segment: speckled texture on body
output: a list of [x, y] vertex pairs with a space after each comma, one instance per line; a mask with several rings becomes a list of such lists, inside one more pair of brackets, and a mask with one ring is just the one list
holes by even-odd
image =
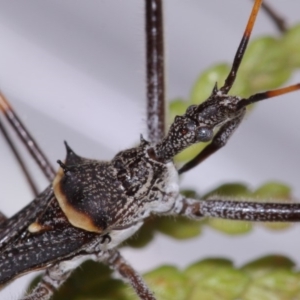
[[[92, 232], [85, 228], [79, 228], [70, 223], [68, 217], [61, 208], [51, 187], [47, 188], [35, 201], [14, 217], [6, 221], [0, 234], [3, 238], [0, 247], [0, 285], [27, 271], [51, 266], [60, 261], [70, 259], [77, 255], [88, 254], [105, 250], [105, 242], [115, 246], [139, 229], [144, 218], [156, 211], [155, 207], [161, 207], [158, 212], [169, 211], [173, 206], [175, 198], [171, 196], [174, 188], [174, 194], [178, 193], [177, 187], [172, 187], [173, 177], [170, 184], [170, 171], [166, 165], [154, 160], [147, 155], [150, 145], [143, 139], [140, 146], [118, 153], [111, 162], [105, 162], [87, 159], [79, 157], [67, 146], [67, 155], [64, 172], [60, 178], [60, 190], [74, 209], [82, 212], [102, 229], [101, 233]], [[161, 206], [158, 203], [163, 203], [166, 198], [166, 204]]]

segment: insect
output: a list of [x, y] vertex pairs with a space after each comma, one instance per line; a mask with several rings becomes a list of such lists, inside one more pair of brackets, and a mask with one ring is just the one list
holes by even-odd
[[72, 144], [71, 143], [71, 145], [72, 145]]

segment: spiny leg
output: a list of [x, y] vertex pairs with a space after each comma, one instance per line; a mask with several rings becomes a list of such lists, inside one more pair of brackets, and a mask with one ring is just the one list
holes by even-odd
[[146, 80], [147, 90], [147, 116], [148, 138], [151, 142], [158, 142], [164, 137], [165, 129], [165, 99], [164, 66], [164, 56], [163, 23], [162, 0], [145, 0], [146, 40], [146, 70], [147, 76]]
[[44, 174], [49, 181], [52, 181], [55, 175], [55, 171], [48, 160], [45, 155], [39, 147], [38, 145], [24, 125], [23, 125], [18, 116], [12, 108], [7, 100], [1, 92], [0, 95], [0, 111], [2, 111], [6, 118], [20, 138], [25, 146]]
[[130, 266], [117, 250], [113, 250], [108, 252], [107, 251], [108, 257], [106, 260], [106, 262], [109, 266], [120, 274], [124, 280], [128, 281], [139, 297], [143, 300], [153, 300], [157, 299], [153, 296], [153, 294], [148, 288], [141, 276]]
[[209, 217], [236, 220], [241, 220], [265, 222], [300, 222], [300, 203], [281, 203], [259, 202], [237, 201], [233, 201], [220, 199], [202, 200], [198, 200], [179, 196], [174, 209], [172, 213], [176, 215], [181, 215], [193, 219], [200, 219], [204, 217]]

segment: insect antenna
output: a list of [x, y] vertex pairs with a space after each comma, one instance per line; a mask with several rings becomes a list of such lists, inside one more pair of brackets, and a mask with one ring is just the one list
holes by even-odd
[[227, 94], [232, 87], [234, 83], [239, 67], [247, 47], [255, 21], [261, 5], [262, 1], [263, 0], [256, 0], [251, 12], [247, 25], [242, 38], [239, 45], [234, 58], [231, 70], [225, 81], [224, 85], [222, 86], [220, 90], [223, 94]]
[[[219, 90], [224, 96], [229, 92], [233, 85], [240, 65], [248, 44], [253, 27], [262, 2], [262, 0], [255, 0], [251, 13], [241, 40], [235, 55], [230, 72], [225, 80], [224, 85], [218, 90], [216, 84], [213, 89], [213, 94], [217, 94]], [[233, 132], [238, 126], [241, 122], [242, 118], [241, 118], [231, 125], [230, 123], [228, 127], [225, 125], [218, 131], [210, 144], [205, 147], [202, 151], [191, 160], [182, 166], [178, 171], [179, 175], [195, 167], [221, 148], [224, 147], [227, 141]]]
[[[237, 73], [248, 44], [249, 39], [261, 4], [262, 4], [262, 0], [256, 0], [252, 10], [242, 38], [235, 55], [232, 66], [223, 86], [218, 90], [215, 85], [212, 95], [219, 95], [221, 97], [225, 97], [232, 87], [236, 78]], [[221, 126], [219, 130], [215, 135], [211, 143], [204, 148], [200, 153], [191, 160], [182, 166], [178, 171], [179, 175], [195, 167], [221, 148], [224, 147], [232, 134], [242, 121], [243, 116], [240, 117], [230, 121]], [[256, 102], [290, 92], [300, 89], [300, 84], [296, 84], [291, 86], [275, 90], [255, 94], [246, 99], [240, 99], [236, 107], [236, 112], [240, 111], [250, 104]], [[229, 98], [228, 101], [232, 101]]]
[[264, 100], [281, 95], [298, 90], [300, 89], [300, 83], [299, 83], [286, 87], [274, 90], [272, 90], [255, 94], [246, 99], [242, 99], [237, 105], [239, 109], [243, 109], [242, 108], [254, 103]]

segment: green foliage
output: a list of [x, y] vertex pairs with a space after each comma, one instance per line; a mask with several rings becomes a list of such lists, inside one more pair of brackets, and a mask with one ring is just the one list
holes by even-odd
[[300, 40], [299, 38], [300, 34], [300, 24], [297, 24], [297, 25], [289, 29], [283, 37], [283, 41], [285, 49], [288, 53], [286, 62], [289, 67], [294, 68], [299, 68], [300, 66], [300, 58], [299, 54]]
[[[236, 299], [245, 300], [251, 300], [255, 299], [266, 300], [291, 300], [300, 299], [300, 273], [294, 270], [294, 263], [287, 258], [280, 256], [269, 256], [256, 260], [240, 268], [236, 268], [231, 261], [219, 258], [207, 259], [197, 262], [189, 266], [185, 269], [181, 270], [173, 266], [166, 265], [160, 267], [143, 275], [143, 277], [151, 289], [159, 300], [196, 300], [200, 299], [211, 300], [232, 300]], [[62, 287], [54, 296], [52, 300], [110, 300], [114, 299], [131, 300], [138, 299], [132, 290], [126, 284], [121, 281], [116, 279], [112, 279], [112, 271], [107, 267], [101, 264], [90, 261], [86, 261], [81, 268], [78, 268]]]

